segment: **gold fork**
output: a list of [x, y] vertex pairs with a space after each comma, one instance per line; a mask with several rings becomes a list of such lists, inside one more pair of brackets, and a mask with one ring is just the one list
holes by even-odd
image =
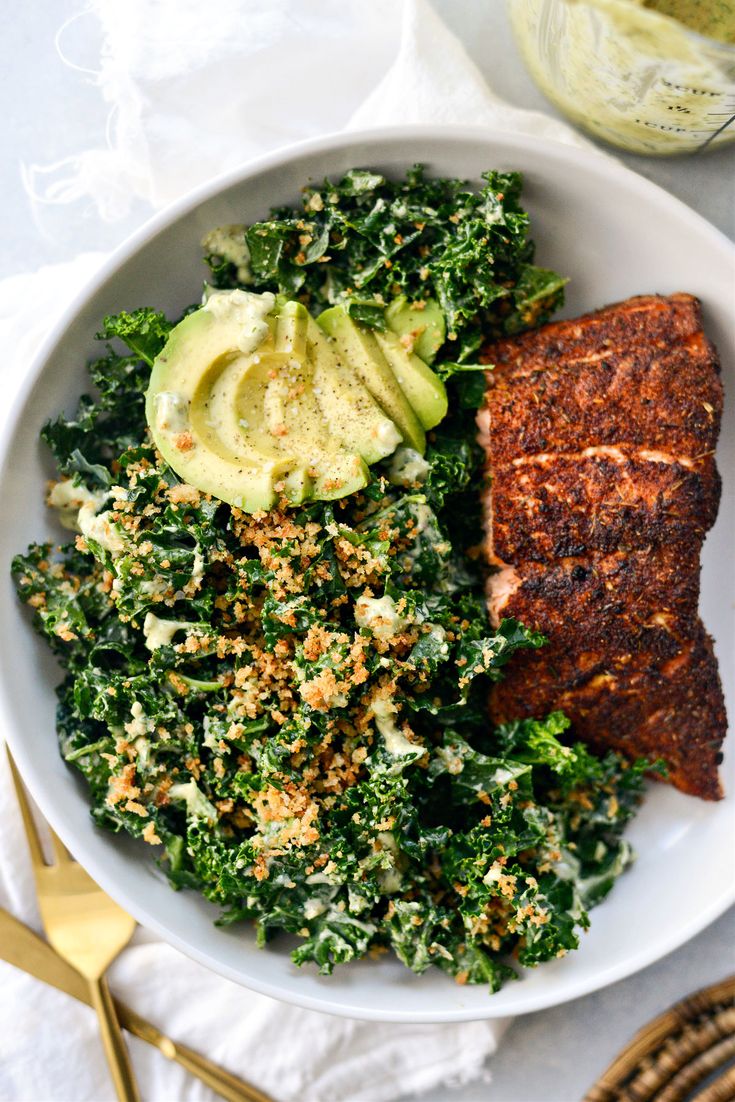
[[[90, 1005], [91, 1001], [87, 984], [83, 977], [58, 955], [47, 942], [4, 909], [0, 907], [0, 959], [24, 971], [28, 974]], [[228, 1102], [274, 1102], [273, 1098], [186, 1046], [168, 1037], [156, 1027], [119, 1001], [114, 1000], [119, 1020], [127, 1031], [158, 1049], [163, 1056], [178, 1063], [193, 1076], [198, 1078]]]
[[105, 975], [106, 970], [131, 938], [136, 925], [135, 920], [124, 911], [101, 889], [72, 857], [49, 826], [49, 831], [55, 862], [47, 865], [26, 793], [14, 762], [8, 750], [10, 766], [30, 850], [40, 912], [45, 932], [53, 948], [87, 980], [92, 1004], [97, 1013], [105, 1052], [118, 1099], [122, 1102], [141, 1102], [130, 1060]]

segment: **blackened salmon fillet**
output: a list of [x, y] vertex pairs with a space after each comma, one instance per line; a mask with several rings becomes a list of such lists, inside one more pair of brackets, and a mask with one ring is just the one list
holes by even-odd
[[489, 610], [494, 624], [511, 615], [549, 637], [547, 646], [518, 656], [492, 694], [491, 709], [496, 722], [562, 708], [572, 719], [574, 734], [599, 749], [614, 748], [631, 757], [664, 758], [672, 785], [710, 800], [722, 796], [717, 771], [726, 724], [723, 696], [711, 642], [697, 614], [701, 545], [717, 514], [721, 487], [714, 457], [722, 410], [722, 388], [716, 351], [702, 331], [700, 304], [689, 294], [639, 296], [576, 319], [549, 324], [536, 331], [496, 342], [482, 351], [488, 365], [486, 401], [477, 421], [487, 460], [488, 486], [484, 498]]

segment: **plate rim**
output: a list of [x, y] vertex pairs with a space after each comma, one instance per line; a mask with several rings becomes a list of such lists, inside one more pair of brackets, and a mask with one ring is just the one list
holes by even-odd
[[[221, 192], [302, 156], [325, 154], [349, 144], [398, 145], [407, 141], [500, 142], [505, 148], [527, 152], [531, 142], [536, 153], [566, 166], [583, 161], [587, 170], [607, 184], [611, 175], [630, 192], [647, 195], [685, 220], [735, 265], [735, 245], [727, 236], [681, 200], [601, 150], [477, 126], [413, 125], [331, 133], [284, 146], [210, 178], [151, 216], [104, 259], [51, 325], [17, 388], [0, 429], [0, 488], [10, 476], [10, 445], [30, 396], [69, 326], [102, 287], [141, 248], [161, 232]], [[31, 794], [54, 829], [105, 890], [122, 904], [140, 923], [193, 960], [245, 987], [284, 1002], [338, 1016], [375, 1021], [424, 1024], [444, 1022], [477, 1021], [535, 1012], [579, 998], [633, 974], [669, 954], [702, 931], [735, 903], [735, 882], [724, 885], [695, 918], [605, 970], [567, 982], [561, 994], [544, 989], [527, 998], [522, 1007], [493, 1010], [491, 997], [485, 1007], [461, 1007], [437, 1011], [380, 1010], [301, 993], [297, 988], [249, 977], [173, 932], [145, 907], [144, 898], [131, 900], [81, 838], [68, 831], [23, 740], [21, 729], [12, 722], [11, 694], [5, 673], [0, 667], [0, 715], [8, 743]]]

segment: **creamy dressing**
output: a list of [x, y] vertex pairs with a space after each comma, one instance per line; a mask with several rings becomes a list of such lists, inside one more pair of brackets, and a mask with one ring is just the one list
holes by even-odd
[[204, 576], [205, 562], [198, 545], [194, 552], [192, 568], [191, 581], [198, 588]]
[[131, 720], [123, 725], [125, 732], [132, 740], [138, 740], [143, 738], [151, 732], [153, 725], [151, 721], [145, 715], [142, 704], [138, 701], [134, 701], [131, 707]]
[[[588, 897], [600, 884], [604, 884], [609, 878], [618, 876], [634, 857], [629, 843], [624, 840], [612, 867], [584, 878], [581, 874], [581, 864], [579, 858], [567, 848], [561, 846], [557, 852], [560, 856], [556, 859], [551, 853], [547, 853], [547, 860], [553, 863], [554, 874], [561, 880], [573, 882], [582, 897]], [[579, 909], [575, 906], [569, 913], [576, 919], [579, 914]]]
[[441, 624], [431, 624], [428, 631], [423, 637], [424, 640], [430, 640], [438, 645], [438, 649], [441, 656], [445, 658], [449, 655], [449, 645], [446, 641], [446, 630]]
[[[393, 422], [386, 418], [378, 421], [375, 431], [375, 437], [382, 451], [387, 455], [395, 448], [402, 438], [400, 433]], [[353, 385], [353, 391], [358, 390]]]
[[185, 431], [189, 425], [189, 402], [179, 393], [168, 391], [163, 391], [156, 395], [154, 401], [154, 406], [156, 426], [160, 431], [178, 433]]
[[412, 530], [413, 541], [403, 556], [404, 569], [410, 571], [413, 564], [426, 546], [433, 547], [439, 555], [449, 554], [452, 546], [446, 541], [441, 539], [441, 534], [438, 528], [435, 515], [430, 506], [424, 501], [418, 501], [414, 509], [414, 526]]
[[104, 550], [114, 556], [122, 553], [126, 550], [126, 542], [123, 534], [117, 525], [112, 521], [110, 511], [98, 512], [110, 496], [108, 491], [92, 492], [82, 485], [76, 487], [72, 480], [64, 480], [54, 484], [47, 497], [47, 504], [59, 511], [59, 519], [63, 526], [95, 542]]
[[219, 320], [238, 325], [241, 331], [237, 339], [237, 347], [245, 355], [252, 355], [270, 335], [270, 328], [266, 319], [275, 307], [275, 296], [270, 292], [255, 294], [240, 290], [231, 291], [215, 291], [208, 296], [202, 308]]
[[735, 52], [729, 46], [735, 42], [735, 0], [510, 0], [510, 13], [516, 37], [529, 70], [545, 94], [574, 121], [603, 140], [640, 153], [665, 154], [697, 150], [735, 140], [735, 122], [731, 122], [735, 92]]
[[380, 845], [382, 852], [389, 854], [391, 859], [391, 867], [377, 870], [377, 878], [382, 892], [386, 894], [393, 894], [401, 889], [403, 877], [398, 866], [400, 852], [398, 844], [392, 831], [379, 831], [375, 839]]
[[107, 491], [91, 492], [83, 485], [75, 486], [71, 479], [55, 483], [47, 498], [47, 504], [59, 511], [59, 519], [64, 527], [79, 534], [96, 543], [104, 550], [114, 557], [125, 552], [127, 546], [125, 538], [119, 527], [112, 520], [110, 511], [97, 512], [110, 495]]
[[251, 283], [253, 278], [250, 263], [250, 252], [245, 237], [245, 226], [234, 224], [217, 227], [205, 236], [202, 241], [202, 247], [210, 253], [217, 256], [234, 265], [237, 270], [237, 278], [240, 283]]
[[377, 729], [382, 737], [387, 752], [394, 757], [403, 757], [409, 755], [420, 757], [424, 751], [422, 747], [409, 741], [396, 725], [395, 718], [397, 710], [393, 702], [384, 697], [378, 697], [373, 700], [371, 705]]
[[489, 886], [499, 882], [504, 873], [504, 868], [495, 861], [483, 878], [483, 883]]
[[395, 601], [388, 595], [378, 598], [372, 598], [362, 595], [355, 601], [355, 619], [358, 626], [370, 631], [374, 636], [384, 641], [388, 641], [404, 630], [407, 625], [408, 621], [398, 613]]
[[96, 506], [86, 503], [79, 511], [77, 521], [80, 533], [87, 539], [97, 543], [103, 550], [108, 551], [113, 557], [125, 553], [127, 546], [126, 541], [119, 527], [112, 519], [112, 514], [109, 510], [101, 513], [95, 513]]
[[187, 816], [194, 818], [202, 818], [215, 823], [218, 817], [215, 808], [198, 787], [193, 777], [187, 782], [176, 783], [170, 786], [167, 792], [169, 799], [182, 801], [186, 804]]
[[211, 718], [209, 715], [205, 715], [202, 723], [204, 734], [203, 745], [212, 751], [219, 753], [220, 749], [219, 745], [220, 739], [212, 729]]
[[430, 464], [420, 453], [411, 448], [403, 446], [396, 450], [388, 470], [388, 480], [395, 485], [408, 486], [425, 481], [430, 469]]
[[328, 910], [330, 904], [318, 898], [314, 897], [306, 900], [303, 911], [305, 919], [308, 921], [319, 916]]
[[310, 885], [321, 884], [335, 885], [340, 883], [339, 878], [331, 875], [322, 871], [310, 874], [305, 878], [305, 882]]
[[139, 588], [142, 594], [153, 598], [163, 598], [168, 592], [170, 588], [168, 580], [162, 575], [156, 575], [154, 578], [140, 582]]
[[191, 622], [161, 619], [152, 612], [148, 612], [144, 620], [143, 629], [145, 644], [148, 650], [152, 652], [163, 646], [170, 645], [176, 633], [181, 630], [190, 630], [193, 626]]
[[372, 935], [376, 930], [375, 924], [358, 920], [355, 916], [346, 914], [339, 906], [330, 905], [327, 910], [327, 916], [322, 927], [317, 934], [317, 941], [329, 940], [333, 935], [330, 925], [347, 925], [356, 927], [361, 930], [367, 935]]
[[107, 499], [108, 495], [106, 491], [92, 492], [83, 485], [75, 485], [72, 479], [68, 479], [57, 482], [53, 485], [47, 497], [47, 504], [58, 511], [60, 524], [69, 530], [81, 533], [78, 520], [80, 510], [85, 507], [92, 514], [96, 513], [102, 506]]

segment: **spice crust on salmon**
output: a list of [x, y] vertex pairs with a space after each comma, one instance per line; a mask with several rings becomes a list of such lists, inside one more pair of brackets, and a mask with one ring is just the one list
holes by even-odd
[[521, 654], [492, 693], [491, 708], [495, 722], [560, 708], [571, 718], [575, 735], [597, 747], [667, 761], [670, 782], [682, 791], [711, 800], [722, 796], [717, 770], [727, 720], [713, 645], [697, 614], [702, 540], [716, 518], [721, 488], [714, 457], [722, 410], [722, 387], [716, 350], [703, 332], [699, 301], [689, 294], [638, 296], [573, 320], [550, 323], [535, 331], [485, 346], [482, 359], [488, 364], [486, 401], [477, 418], [490, 481], [484, 495], [489, 609], [494, 623], [511, 616], [549, 636], [542, 650]]

